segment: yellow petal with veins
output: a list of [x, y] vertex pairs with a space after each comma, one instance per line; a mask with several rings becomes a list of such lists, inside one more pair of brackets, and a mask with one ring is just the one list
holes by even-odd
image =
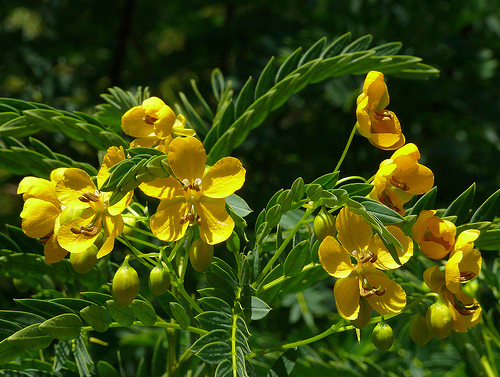
[[342, 317], [349, 320], [355, 320], [358, 316], [360, 295], [359, 280], [357, 275], [343, 278], [336, 281], [334, 288], [334, 293], [337, 309], [337, 310]]
[[186, 231], [190, 221], [181, 221], [181, 217], [187, 215], [190, 210], [190, 205], [184, 201], [174, 200], [162, 200], [155, 214], [151, 218], [151, 231], [160, 239], [169, 242], [177, 241], [182, 238]]
[[198, 215], [200, 216], [199, 225], [200, 238], [205, 242], [211, 245], [214, 245], [223, 242], [229, 238], [234, 228], [234, 221], [225, 210], [225, 199], [211, 199], [204, 197], [199, 201], [195, 203], [195, 208]]
[[321, 243], [318, 252], [320, 262], [324, 270], [329, 274], [337, 278], [342, 278], [346, 277], [355, 269], [350, 260], [349, 254], [335, 238], [331, 236], [327, 236]]
[[[377, 258], [374, 264], [375, 267], [382, 270], [386, 270], [395, 269], [401, 267], [393, 258], [383, 243], [378, 234], [376, 234], [370, 243], [369, 250], [376, 254]], [[401, 264], [405, 264], [413, 254], [413, 242], [410, 237], [406, 236], [401, 229], [396, 226], [386, 226], [387, 230], [400, 242], [403, 247], [403, 249], [396, 248]]]
[[23, 178], [19, 184], [17, 192], [19, 194], [23, 194], [23, 198], [25, 201], [30, 198], [35, 198], [51, 202], [56, 206], [60, 206], [60, 202], [57, 198], [55, 191], [55, 183], [52, 182], [45, 179], [34, 177], [30, 176]]
[[364, 221], [362, 217], [352, 212], [346, 206], [340, 210], [336, 220], [336, 229], [338, 229], [338, 233], [337, 238], [345, 249], [351, 254], [355, 251], [368, 250], [368, 246], [372, 238], [372, 228]]
[[201, 142], [197, 139], [193, 137], [184, 137], [186, 138], [177, 137], [169, 144], [168, 161], [175, 175], [181, 182], [186, 179], [192, 184], [197, 178], [201, 179], [204, 175], [206, 159], [206, 153]]
[[96, 188], [89, 175], [83, 170], [75, 168], [69, 168], [64, 173], [64, 179], [60, 181], [56, 184], [56, 194], [61, 203], [68, 207], [72, 207], [76, 209], [84, 208], [88, 208], [89, 204], [80, 200], [79, 197], [86, 193], [95, 193]]
[[380, 314], [383, 315], [395, 314], [401, 312], [404, 308], [406, 304], [406, 294], [402, 287], [397, 283], [388, 278], [384, 273], [373, 268], [365, 277], [370, 285], [374, 288], [386, 289], [382, 295], [375, 294], [366, 298], [372, 308]]
[[25, 234], [33, 238], [41, 238], [54, 231], [55, 222], [61, 211], [51, 202], [35, 198], [28, 198], [25, 203], [22, 211], [20, 215], [22, 219], [22, 228]]
[[242, 187], [245, 180], [245, 170], [242, 166], [241, 162], [237, 159], [232, 157], [225, 157], [215, 163], [203, 178], [202, 181], [202, 189], [203, 195], [213, 198], [226, 198]]
[[62, 248], [58, 243], [56, 233], [49, 238], [49, 239], [45, 245], [44, 249], [44, 253], [46, 262], [51, 263], [56, 263], [62, 260], [68, 253], [68, 251]]
[[161, 199], [171, 199], [179, 197], [185, 198], [184, 197], [182, 186], [175, 178], [171, 177], [165, 178], [158, 178], [150, 182], [141, 183], [139, 187], [146, 195], [153, 197]]
[[[91, 246], [92, 246], [98, 237], [102, 228], [102, 221], [97, 221], [93, 224], [96, 228], [92, 236], [86, 235], [82, 233], [78, 234], [71, 230], [72, 228], [76, 230], [88, 227], [95, 219], [95, 215], [89, 212], [83, 214], [81, 218], [77, 218], [69, 221], [65, 224], [60, 226], [57, 235], [57, 239], [61, 247], [73, 253], [77, 253], [85, 251]], [[83, 217], [83, 216], [91, 215], [88, 217]]]

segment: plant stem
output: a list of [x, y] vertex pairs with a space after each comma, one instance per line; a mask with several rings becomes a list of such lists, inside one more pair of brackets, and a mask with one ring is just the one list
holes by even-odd
[[355, 124], [352, 130], [346, 145], [341, 156], [341, 157], [338, 162], [336, 168], [335, 166], [334, 172], [337, 172], [339, 169], [348, 151], [352, 141], [357, 128]]
[[[289, 279], [293, 278], [294, 277], [290, 277], [280, 276], [280, 277], [272, 281], [261, 287], [257, 290], [257, 294], [259, 294], [279, 284], [283, 283]], [[307, 271], [316, 268], [321, 268], [321, 265], [313, 263], [311, 263], [305, 266], [304, 266], [301, 272]]]

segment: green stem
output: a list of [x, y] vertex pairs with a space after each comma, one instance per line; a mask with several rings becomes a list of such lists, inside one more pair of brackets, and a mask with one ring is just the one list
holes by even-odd
[[[124, 226], [133, 230], [138, 233], [140, 233], [154, 238], [155, 236], [151, 231], [145, 230], [144, 230], [133, 225], [129, 224], [125, 222], [124, 225]], [[128, 216], [122, 215], [123, 217], [127, 217]], [[145, 220], [148, 218], [142, 218]], [[134, 217], [134, 218], [138, 219], [135, 217]]]
[[346, 145], [340, 159], [337, 164], [337, 165], [334, 170], [334, 172], [338, 171], [342, 163], [345, 158], [350, 146], [357, 128], [355, 124], [352, 130]]
[[177, 287], [179, 291], [184, 298], [189, 304], [189, 305], [199, 313], [202, 313], [203, 311], [199, 306], [191, 297], [186, 291], [182, 283], [177, 285]]
[[[295, 276], [291, 277], [280, 276], [280, 277], [266, 284], [258, 289], [256, 293], [257, 295], [267, 290], [268, 290], [277, 285], [285, 282], [289, 279], [295, 278], [293, 277]], [[311, 263], [305, 266], [304, 266], [301, 272], [307, 271], [316, 268], [321, 268], [320, 264]]]
[[256, 281], [253, 285], [254, 288], [258, 287], [267, 274], [281, 254], [285, 249], [289, 242], [293, 239], [295, 235], [306, 220], [312, 213], [316, 208], [314, 205], [313, 207], [306, 210], [301, 218], [294, 227], [281, 245], [273, 256], [266, 265], [259, 275]]
[[150, 257], [148, 255], [143, 253], [136, 248], [129, 242], [127, 238], [117, 237], [117, 239], [131, 249], [131, 250], [135, 255], [140, 263], [144, 265], [150, 269], [152, 269], [151, 265], [152, 266], [154, 267], [154, 263], [147, 261], [149, 260], [145, 259]]
[[[172, 329], [181, 330], [180, 324], [174, 323], [162, 322], [158, 322], [152, 326], [147, 326], [143, 324], [139, 321], [135, 321], [131, 326], [146, 327], [155, 327], [168, 329]], [[206, 330], [200, 329], [192, 326], [188, 326], [185, 330], [201, 335], [204, 335], [208, 333]], [[113, 328], [126, 327], [116, 322], [112, 322], [109, 327]], [[82, 332], [92, 331], [94, 329], [90, 326], [85, 326], [81, 328]]]
[[365, 183], [366, 183], [366, 179], [364, 177], [360, 176], [351, 176], [343, 178], [338, 181], [337, 182], [335, 186], [338, 186], [343, 183], [347, 181], [354, 180], [359, 180]]

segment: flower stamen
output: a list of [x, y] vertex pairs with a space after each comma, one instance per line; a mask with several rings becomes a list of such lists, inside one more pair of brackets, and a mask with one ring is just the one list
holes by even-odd
[[143, 118], [144, 120], [147, 124], [154, 125], [154, 123], [159, 119], [151, 117], [150, 115], [147, 115]]
[[87, 192], [78, 198], [81, 201], [86, 203], [93, 202], [98, 202], [99, 200], [99, 194], [97, 190], [95, 193]]

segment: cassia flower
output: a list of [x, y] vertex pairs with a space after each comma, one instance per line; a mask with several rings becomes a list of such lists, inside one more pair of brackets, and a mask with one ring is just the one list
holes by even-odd
[[170, 177], [157, 179], [151, 182], [140, 184], [140, 189], [147, 195], [161, 199], [157, 212], [151, 218], [151, 230], [159, 239], [170, 242], [179, 240], [185, 233], [190, 224], [198, 224], [201, 239], [211, 245], [225, 241], [230, 236], [235, 223], [225, 210], [225, 198], [231, 195], [243, 185], [245, 178], [245, 170], [238, 159], [231, 157], [225, 157], [218, 161], [210, 168], [206, 169], [206, 153], [201, 142], [194, 137], [174, 138], [169, 147], [168, 158], [169, 164], [176, 178]]
[[[383, 315], [395, 314], [401, 311], [406, 305], [406, 294], [400, 285], [390, 279], [382, 270], [388, 270], [400, 267], [394, 260], [378, 235], [373, 236], [372, 228], [361, 217], [344, 207], [339, 213], [336, 220], [337, 239], [329, 235], [324, 239], [319, 248], [319, 259], [326, 272], [337, 279], [334, 288], [334, 294], [338, 312], [344, 319], [355, 320], [358, 316], [361, 298], [365, 299], [374, 310]], [[397, 227], [388, 225], [387, 229], [396, 237], [403, 247], [403, 250], [397, 250], [400, 262], [404, 264], [413, 254], [413, 242]], [[351, 263], [352, 257], [357, 263]]]
[[68, 252], [60, 246], [57, 240], [57, 235], [54, 231], [57, 226], [58, 219], [62, 209], [61, 203], [56, 195], [55, 187], [58, 180], [62, 179], [65, 168], [60, 168], [52, 171], [50, 175], [50, 180], [34, 177], [24, 177], [18, 186], [17, 194], [23, 194], [24, 204], [23, 209], [20, 215], [22, 219], [22, 229], [25, 234], [33, 238], [39, 238], [41, 242], [45, 243], [44, 250], [45, 260], [50, 263], [55, 263], [60, 261], [65, 257]]
[[[83, 170], [75, 168], [69, 168], [64, 172], [63, 179], [56, 184], [56, 196], [66, 208], [64, 211], [70, 210], [77, 214], [75, 218], [60, 224], [58, 232], [58, 240], [61, 246], [70, 252], [74, 253], [83, 252], [93, 245], [101, 235], [101, 231], [104, 230], [104, 240], [97, 254], [98, 259], [110, 253], [113, 249], [115, 238], [122, 233], [124, 225], [121, 213], [130, 203], [133, 195], [133, 191], [129, 192], [117, 203], [112, 206], [108, 204], [112, 192], [100, 192], [96, 187], [90, 176]], [[97, 177], [97, 183], [99, 188], [109, 175], [108, 169], [126, 158], [123, 148], [110, 147], [103, 159], [102, 166]]]
[[440, 259], [445, 257], [452, 249], [455, 242], [456, 228], [453, 223], [435, 216], [436, 210], [426, 210], [421, 211], [411, 231], [413, 239], [419, 246], [424, 255], [432, 259]]
[[358, 132], [369, 140], [372, 144], [381, 149], [386, 150], [394, 150], [399, 148], [404, 145], [405, 141], [398, 118], [392, 111], [386, 110], [387, 105], [389, 104], [389, 98], [387, 86], [384, 81], [384, 76], [381, 72], [371, 71], [367, 75], [364, 83], [362, 93], [358, 96], [357, 101], [356, 115], [357, 121], [356, 125]]
[[426, 284], [431, 290], [439, 294], [448, 307], [453, 317], [453, 322], [452, 329], [458, 332], [467, 332], [467, 328], [475, 326], [480, 322], [482, 314], [482, 310], [476, 299], [466, 294], [460, 289], [455, 292], [450, 291], [447, 287], [445, 274], [441, 271], [438, 266], [432, 266], [425, 271], [423, 277]]
[[383, 160], [376, 174], [374, 180], [374, 187], [370, 195], [370, 197], [381, 202], [399, 213], [404, 214], [403, 204], [407, 202], [415, 195], [419, 195], [425, 193], [431, 189], [434, 183], [434, 176], [431, 170], [425, 166], [417, 162], [420, 157], [419, 151], [415, 144], [409, 143], [400, 148], [394, 152], [390, 159]]
[[460, 288], [460, 283], [464, 283], [477, 277], [480, 271], [482, 262], [482, 257], [480, 251], [474, 248], [473, 242], [478, 238], [480, 233], [479, 230], [473, 229], [462, 231], [457, 238], [446, 265], [445, 275], [446, 283], [446, 288], [453, 293], [457, 293]]
[[160, 99], [156, 97], [152, 97], [143, 101], [143, 103], [128, 110], [122, 117], [122, 127], [125, 134], [137, 138], [131, 142], [131, 147], [138, 147], [136, 146], [157, 148], [165, 153], [168, 151], [168, 146], [172, 140], [172, 134], [192, 136], [196, 133], [193, 129], [185, 129], [186, 119], [180, 114], [176, 117], [172, 109], [168, 106]]

